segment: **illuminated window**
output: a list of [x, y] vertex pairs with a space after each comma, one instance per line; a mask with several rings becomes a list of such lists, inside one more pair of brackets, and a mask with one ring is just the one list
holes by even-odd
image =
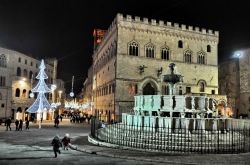
[[128, 52], [129, 50], [129, 55], [136, 56], [140, 55], [139, 54], [139, 44], [135, 41], [130, 42], [128, 45], [129, 49]]
[[201, 52], [198, 52], [198, 56], [197, 63], [200, 64], [205, 64], [205, 53], [203, 51], [199, 51]]
[[161, 54], [161, 59], [168, 60], [170, 59], [170, 52], [168, 47], [164, 47], [163, 49], [162, 47]]
[[183, 48], [183, 44], [182, 40], [179, 40], [178, 43], [178, 48]]
[[211, 52], [211, 46], [209, 45], [207, 45], [207, 52]]
[[150, 58], [154, 58], [154, 50], [155, 48], [153, 44], [151, 43], [147, 44], [145, 47], [146, 57]]
[[24, 89], [22, 93], [22, 97], [25, 98], [26, 96], [26, 89]]
[[7, 60], [5, 55], [3, 54], [1, 54], [0, 57], [0, 67], [2, 67], [6, 68], [7, 66]]
[[20, 97], [20, 90], [21, 89], [17, 88], [15, 93], [15, 97]]
[[193, 62], [192, 61], [192, 54], [191, 50], [186, 50], [184, 53], [184, 62], [189, 63]]

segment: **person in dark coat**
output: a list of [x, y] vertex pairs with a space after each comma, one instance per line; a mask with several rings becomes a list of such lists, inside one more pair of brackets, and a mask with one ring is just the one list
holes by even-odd
[[15, 122], [16, 127], [16, 131], [18, 131], [19, 127], [19, 121], [17, 119]]
[[58, 148], [62, 147], [62, 143], [61, 143], [58, 135], [56, 135], [53, 139], [51, 143], [53, 147], [54, 155], [55, 153], [55, 159], [57, 157], [57, 153], [61, 154], [60, 149]]
[[68, 150], [70, 142], [70, 139], [69, 134], [65, 134], [64, 138], [62, 140], [64, 151], [65, 149]]
[[25, 123], [26, 125], [26, 130], [29, 129], [29, 120], [27, 119]]
[[10, 128], [11, 124], [11, 119], [9, 117], [6, 121], [6, 128], [7, 132], [9, 127], [10, 130], [11, 132], [11, 126]]
[[22, 119], [20, 119], [19, 124], [19, 129], [17, 129], [22, 131], [23, 122]]

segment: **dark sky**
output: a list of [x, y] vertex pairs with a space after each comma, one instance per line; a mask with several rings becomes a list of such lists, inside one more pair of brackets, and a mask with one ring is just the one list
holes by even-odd
[[175, 22], [183, 24], [207, 28], [220, 31], [219, 56], [219, 62], [220, 62], [231, 56], [235, 50], [243, 48], [250, 47], [250, 2], [237, 0], [238, 1], [220, 0], [215, 1], [189, 0], [146, 0], [142, 1], [136, 0], [93, 0], [89, 1], [85, 0], [70, 0], [66, 1], [58, 0], [45, 0], [41, 1], [37, 0], [21, 0], [17, 1], [5, 0], [0, 0], [0, 46], [12, 49], [26, 54], [38, 57], [57, 57], [59, 60], [58, 77], [64, 80], [68, 93], [71, 87], [71, 77], [75, 75], [75, 94], [79, 91], [82, 86], [83, 81], [87, 74], [87, 70], [92, 61], [91, 57], [93, 49], [93, 40], [92, 33], [94, 28], [107, 29], [117, 13], [129, 14], [135, 16], [146, 17], [161, 20]]

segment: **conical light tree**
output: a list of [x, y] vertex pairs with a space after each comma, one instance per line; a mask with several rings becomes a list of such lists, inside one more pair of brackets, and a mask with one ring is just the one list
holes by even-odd
[[[39, 128], [41, 128], [41, 124], [40, 120], [42, 113], [47, 111], [50, 109], [50, 105], [44, 94], [47, 93], [51, 92], [51, 90], [47, 85], [45, 82], [45, 79], [49, 78], [45, 72], [45, 66], [43, 58], [39, 67], [40, 70], [37, 76], [36, 77], [39, 81], [37, 84], [31, 91], [35, 93], [38, 93], [37, 99], [35, 101], [27, 110], [27, 112], [33, 113], [37, 113], [37, 121], [39, 122]], [[40, 118], [38, 118], [39, 115]]]

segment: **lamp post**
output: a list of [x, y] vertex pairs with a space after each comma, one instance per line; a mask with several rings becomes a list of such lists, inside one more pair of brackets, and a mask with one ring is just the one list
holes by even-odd
[[74, 76], [72, 76], [72, 88], [70, 93], [70, 97], [74, 97], [73, 87], [74, 83]]

